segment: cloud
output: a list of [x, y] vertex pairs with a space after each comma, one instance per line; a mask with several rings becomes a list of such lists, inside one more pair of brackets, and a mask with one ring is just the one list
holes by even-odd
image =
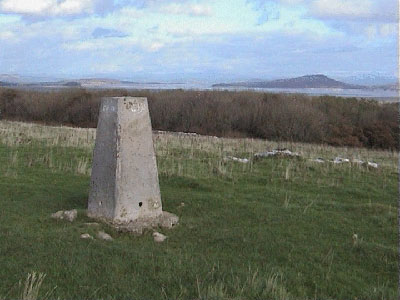
[[334, 1], [326, 0], [316, 0], [311, 3], [310, 8], [310, 14], [318, 17], [327, 18], [349, 18], [354, 19], [365, 18], [370, 16], [372, 11], [372, 2], [364, 0], [354, 0], [350, 1], [346, 0], [338, 0]]
[[98, 63], [94, 64], [91, 64], [90, 69], [93, 72], [97, 74], [106, 74], [115, 73], [119, 71], [123, 70], [123, 66], [117, 64], [109, 63]]
[[[139, 76], [147, 80], [172, 79], [176, 76], [213, 79], [219, 76], [218, 81], [235, 76], [243, 78], [263, 78], [322, 73], [327, 74], [345, 70], [363, 72], [380, 71], [388, 73], [396, 69], [397, 54], [395, 41], [384, 44], [370, 43], [364, 39], [360, 41], [349, 39], [345, 36], [333, 35], [318, 38], [312, 33], [296, 33], [279, 30], [262, 35], [258, 32], [248, 33], [204, 34], [189, 40], [177, 40], [168, 42], [154, 38], [141, 39], [130, 36], [125, 38], [104, 38], [80, 39], [73, 42], [61, 38], [57, 30], [52, 36], [47, 38], [40, 36], [23, 39], [18, 43], [2, 42], [1, 70], [6, 73], [12, 70], [19, 73], [40, 72], [50, 74], [61, 72], [79, 77], [95, 73], [110, 74], [132, 78]], [[40, 31], [38, 22], [34, 26], [35, 31]]]
[[343, 20], [348, 20], [362, 22], [395, 22], [397, 19], [397, 7], [395, 0], [381, 0], [377, 1], [367, 0], [337, 0], [333, 1], [329, 0], [314, 0], [309, 3], [309, 15], [322, 19]]
[[62, 48], [65, 50], [74, 52], [77, 51], [84, 51], [89, 50], [87, 51], [99, 49], [100, 46], [103, 50], [105, 50], [105, 46], [100, 43], [96, 43], [92, 41], [77, 41], [79, 42], [69, 43], [64, 43], [62, 44]]
[[120, 38], [128, 36], [128, 35], [120, 31], [113, 29], [104, 28], [100, 27], [98, 27], [92, 32], [92, 36], [95, 38], [101, 38], [114, 37], [118, 37]]
[[[146, 38], [127, 35], [117, 30], [98, 27], [93, 31], [92, 36], [93, 38], [82, 39], [74, 41], [64, 41], [61, 45], [62, 49], [69, 52], [96, 53], [99, 55], [110, 52], [115, 54], [117, 51], [119, 55], [124, 51], [132, 52], [151, 53], [156, 52], [165, 47], [165, 42], [153, 38], [149, 36]], [[83, 56], [85, 54], [79, 54]], [[115, 60], [112, 57], [111, 60]]]
[[[216, 37], [212, 35], [205, 35], [190, 41], [179, 41], [164, 48], [150, 59], [155, 65], [162, 64], [165, 72], [172, 72], [188, 74], [195, 77], [200, 76], [219, 76], [227, 78], [231, 76], [238, 76], [242, 78], [263, 78], [287, 76], [293, 76], [318, 73], [331, 74], [340, 70], [363, 71], [391, 71], [395, 68], [396, 52], [392, 44], [384, 45], [378, 50], [374, 47], [369, 47], [367, 42], [361, 43], [351, 40], [344, 36], [330, 36], [317, 38], [311, 33], [301, 33], [297, 34], [281, 31], [275, 31], [264, 35], [254, 34], [221, 34]], [[145, 65], [144, 71], [152, 73], [154, 67], [150, 65]], [[385, 53], [384, 57], [372, 59], [376, 53]]]
[[318, 28], [326, 27], [327, 31], [343, 34], [349, 38], [366, 37], [370, 40], [384, 38], [397, 39], [398, 7], [397, 0], [246, 0], [259, 15], [259, 19], [258, 24], [264, 24], [271, 20], [275, 20], [280, 18], [279, 12], [283, 14], [291, 12], [293, 16], [297, 14], [297, 19], [300, 23], [311, 22]]
[[252, 4], [254, 9], [258, 11], [260, 15], [257, 21], [257, 25], [261, 25], [271, 20], [275, 20], [279, 19], [280, 15], [278, 3], [279, 3], [279, 0], [247, 0], [247, 4], [248, 3]]
[[[218, 74], [222, 76], [239, 76], [243, 78], [300, 75], [308, 73], [325, 73], [343, 71], [370, 71], [395, 72], [397, 60], [397, 27], [393, 20], [393, 11], [388, 9], [393, 0], [363, 0], [364, 6], [358, 11], [355, 6], [363, 4], [358, 0], [340, 0], [328, 2], [324, 0], [288, 0], [252, 1], [252, 5], [246, 5], [246, 0], [170, 0], [127, 1], [123, 0], [82, 0], [75, 7], [70, 0], [0, 0], [0, 72], [14, 72], [24, 73], [41, 72], [51, 74], [62, 71], [66, 74], [87, 74], [93, 72], [123, 74], [152, 78], [156, 76], [171, 78], [177, 74], [184, 76], [201, 77]], [[257, 17], [278, 20], [262, 26], [256, 26]], [[36, 22], [28, 22], [31, 17], [38, 18]], [[99, 3], [108, 3], [109, 7], [102, 7]], [[4, 9], [8, 11], [7, 15], [1, 13]]]
[[160, 42], [151, 42], [150, 44], [146, 45], [146, 49], [151, 52], [156, 52], [163, 48], [164, 46], [164, 44]]
[[307, 16], [317, 18], [323, 20], [330, 20], [345, 21], [350, 20], [360, 22], [397, 22], [398, 16], [398, 11], [397, 0], [247, 0], [247, 2], [252, 4], [256, 10], [259, 10], [261, 14], [273, 14], [275, 11], [280, 9], [280, 4], [288, 8], [293, 8], [293, 6], [305, 8]]
[[36, 22], [51, 18], [66, 18], [66, 19], [97, 15], [105, 16], [114, 12], [120, 12], [125, 15], [130, 14], [136, 17], [142, 13], [154, 12], [168, 14], [196, 16], [210, 16], [212, 13], [211, 6], [200, 3], [203, 0], [0, 0], [0, 13], [14, 15], [19, 15], [30, 22]]
[[17, 40], [17, 38], [15, 34], [11, 31], [2, 31], [4, 32], [0, 32], [0, 40], [4, 40], [9, 42], [12, 41]]
[[97, 0], [53, 0], [0, 0], [0, 12], [6, 13], [17, 14], [25, 16], [38, 17], [72, 16], [95, 13], [101, 13], [114, 7], [114, 3], [113, 0], [103, 0], [105, 1]]
[[196, 4], [191, 4], [171, 3], [171, 4], [161, 7], [159, 11], [172, 14], [182, 14], [194, 16], [209, 16], [213, 13], [210, 7], [206, 5]]
[[370, 24], [364, 27], [364, 31], [367, 36], [370, 40], [373, 40], [379, 37], [383, 37], [383, 38], [392, 36], [396, 34], [397, 34], [397, 24], [392, 24], [388, 23], [390, 24]]

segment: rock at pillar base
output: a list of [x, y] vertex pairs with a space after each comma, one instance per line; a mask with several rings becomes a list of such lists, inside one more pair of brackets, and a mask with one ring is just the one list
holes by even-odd
[[117, 231], [122, 232], [129, 232], [135, 234], [141, 235], [144, 230], [159, 227], [163, 228], [170, 229], [177, 225], [179, 221], [179, 217], [169, 212], [163, 211], [161, 215], [157, 217], [153, 218], [140, 218], [128, 223], [122, 224], [111, 224]]
[[153, 144], [151, 122], [146, 98], [126, 97], [103, 98], [100, 110], [93, 161], [91, 180], [91, 188], [88, 203], [88, 216], [105, 221], [117, 228], [132, 228], [131, 232], [140, 231], [146, 228], [157, 226], [171, 227], [178, 222], [178, 218], [174, 215], [162, 211], [162, 207], [156, 160]]

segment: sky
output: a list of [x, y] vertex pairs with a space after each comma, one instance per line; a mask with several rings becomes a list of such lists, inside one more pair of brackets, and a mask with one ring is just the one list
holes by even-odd
[[397, 75], [398, 55], [398, 0], [75, 0], [0, 0], [0, 74], [16, 74], [34, 76], [50, 76], [62, 78], [102, 77], [132, 80], [161, 80], [168, 81], [191, 80], [206, 80], [211, 81], [243, 79], [268, 79], [298, 76], [309, 74], [324, 74], [335, 77], [374, 74], [393, 76]]

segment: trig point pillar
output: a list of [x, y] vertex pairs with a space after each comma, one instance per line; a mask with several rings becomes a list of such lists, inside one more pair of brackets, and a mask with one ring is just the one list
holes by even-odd
[[91, 181], [91, 188], [88, 203], [88, 216], [95, 218], [102, 219], [116, 225], [129, 225], [134, 227], [133, 231], [143, 228], [161, 225], [169, 227], [177, 223], [178, 218], [171, 214], [162, 212], [162, 208], [156, 160], [153, 144], [151, 122], [146, 98], [128, 97], [112, 97], [103, 99], [101, 104], [94, 151]]

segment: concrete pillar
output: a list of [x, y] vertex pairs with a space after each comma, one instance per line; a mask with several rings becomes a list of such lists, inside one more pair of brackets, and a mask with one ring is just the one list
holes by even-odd
[[159, 225], [167, 220], [167, 224], [177, 223], [177, 217], [171, 218], [172, 214], [164, 213], [164, 219], [162, 220], [163, 215], [155, 153], [153, 145], [151, 122], [146, 98], [126, 97], [103, 98], [101, 105], [94, 151], [91, 181], [91, 188], [88, 203], [88, 215], [94, 218], [103, 219], [111, 223], [119, 225], [128, 224], [137, 224], [133, 227], [146, 227]]

